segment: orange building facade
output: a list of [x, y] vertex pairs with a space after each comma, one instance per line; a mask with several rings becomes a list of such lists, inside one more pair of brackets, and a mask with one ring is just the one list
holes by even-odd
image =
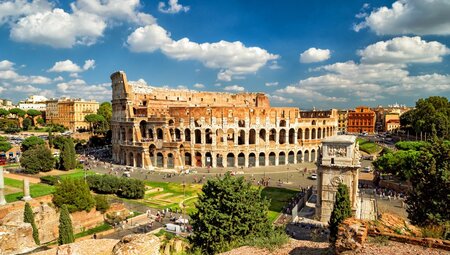
[[364, 133], [373, 134], [375, 131], [375, 123], [376, 119], [375, 112], [373, 111], [368, 107], [362, 106], [358, 106], [355, 110], [351, 111], [348, 112], [347, 133]]

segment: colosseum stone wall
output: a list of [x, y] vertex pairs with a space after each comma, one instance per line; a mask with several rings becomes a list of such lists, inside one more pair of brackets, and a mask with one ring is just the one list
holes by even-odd
[[269, 98], [263, 93], [238, 93], [202, 92], [191, 90], [156, 88], [137, 82], [128, 82], [125, 73], [120, 71], [111, 75], [112, 85], [112, 134], [113, 160], [121, 164], [149, 169], [162, 168], [214, 167], [252, 167], [294, 164], [305, 161], [310, 162], [316, 161], [321, 139], [336, 134], [338, 114], [336, 110], [320, 111], [301, 111], [297, 108], [289, 107], [270, 107]]

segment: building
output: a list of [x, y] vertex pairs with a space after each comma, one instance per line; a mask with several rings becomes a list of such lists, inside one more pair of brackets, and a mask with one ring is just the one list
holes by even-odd
[[43, 96], [33, 95], [31, 96], [25, 100], [18, 103], [18, 108], [19, 108], [25, 111], [32, 109], [40, 111], [44, 113], [45, 113], [46, 109], [46, 101], [49, 100], [45, 97]]
[[406, 112], [413, 109], [404, 105], [395, 104], [393, 105], [388, 105], [387, 107], [379, 106], [372, 109], [376, 114], [376, 132], [392, 132], [397, 131], [400, 127], [400, 116]]
[[305, 161], [316, 161], [321, 139], [337, 133], [337, 110], [302, 112], [298, 108], [282, 107], [270, 107], [269, 97], [262, 93], [240, 93], [236, 94], [215, 92], [209, 92], [151, 87], [145, 84], [128, 82], [125, 73], [120, 71], [112, 74], [112, 105], [113, 111], [111, 124], [112, 132], [112, 147], [113, 160], [117, 163], [149, 169], [158, 168], [219, 167], [255, 167], [269, 165], [285, 165]]
[[338, 113], [338, 131], [340, 134], [344, 134], [347, 132], [348, 116], [348, 110], [339, 110]]
[[376, 118], [375, 116], [375, 112], [370, 109], [369, 107], [364, 106], [360, 106], [353, 110], [348, 112], [347, 128], [347, 132], [350, 133], [364, 133], [373, 134], [375, 131], [375, 122]]
[[92, 114], [96, 114], [99, 107], [99, 103], [93, 100], [89, 101], [78, 99], [63, 98], [59, 99], [51, 99], [46, 102], [47, 107], [46, 118], [46, 122], [49, 123], [62, 125], [72, 131], [84, 130], [88, 130], [90, 128], [90, 124], [84, 120], [86, 115]]
[[0, 109], [4, 109], [9, 110], [13, 108], [15, 108], [15, 107], [12, 102], [11, 100], [4, 99], [0, 99]]
[[335, 200], [335, 194], [340, 183], [344, 184], [348, 187], [351, 207], [353, 216], [359, 218], [360, 212], [360, 205], [358, 197], [358, 168], [360, 168], [360, 161], [359, 146], [356, 140], [356, 136], [343, 135], [324, 138], [322, 142], [321, 151], [321, 157], [319, 161], [317, 184], [316, 218], [322, 222], [329, 222], [330, 217], [332, 212]]
[[391, 113], [386, 113], [384, 117], [384, 132], [394, 132], [400, 129], [400, 114], [397, 112], [389, 112]]

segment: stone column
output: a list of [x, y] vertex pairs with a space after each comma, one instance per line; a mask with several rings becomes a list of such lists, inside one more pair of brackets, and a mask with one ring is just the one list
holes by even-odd
[[276, 153], [275, 156], [275, 166], [278, 166], [279, 164], [279, 153]]
[[4, 167], [0, 166], [0, 205], [5, 205], [7, 203], [4, 196], [4, 183], [3, 168]]
[[244, 167], [247, 168], [249, 167], [249, 154], [245, 155], [247, 154], [244, 154]]
[[212, 160], [211, 158], [212, 162], [212, 168], [217, 168], [217, 155], [216, 153], [212, 153]]
[[30, 191], [29, 180], [26, 178], [24, 178], [23, 181], [23, 191], [24, 195], [22, 199], [24, 201], [28, 201], [32, 199], [30, 195]]

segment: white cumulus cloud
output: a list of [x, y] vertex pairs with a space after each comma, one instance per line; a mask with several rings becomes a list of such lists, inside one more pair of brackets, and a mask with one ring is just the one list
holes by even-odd
[[0, 4], [0, 25], [7, 22], [12, 22], [23, 16], [29, 15], [41, 12], [50, 11], [53, 7], [51, 3], [45, 0], [34, 0], [30, 2], [23, 0], [15, 0], [11, 1], [2, 1]]
[[164, 13], [168, 13], [173, 14], [181, 12], [188, 12], [190, 8], [189, 6], [184, 6], [178, 3], [178, 0], [169, 0], [167, 7], [165, 6], [167, 5], [163, 2], [159, 2], [158, 9], [160, 12]]
[[266, 86], [268, 87], [277, 86], [279, 85], [279, 82], [266, 82], [265, 85]]
[[309, 49], [300, 54], [300, 62], [303, 63], [311, 63], [324, 61], [330, 58], [331, 52], [329, 49], [325, 49], [309, 48]]
[[381, 41], [368, 46], [363, 50], [358, 51], [358, 53], [361, 57], [361, 61], [367, 63], [428, 63], [441, 62], [443, 56], [450, 53], [450, 49], [440, 43], [435, 41], [427, 42], [419, 37], [408, 37], [404, 36], [385, 41]]
[[91, 69], [95, 68], [95, 60], [90, 59], [85, 61], [85, 62], [82, 69], [79, 65], [78, 65], [74, 63], [70, 60], [68, 59], [69, 60], [60, 61], [56, 62], [53, 66], [53, 67], [48, 70], [48, 72], [62, 72], [77, 73]]
[[229, 81], [236, 77], [251, 73], [255, 73], [269, 61], [277, 59], [280, 56], [269, 53], [265, 50], [258, 47], [247, 47], [241, 41], [230, 42], [222, 40], [214, 43], [198, 43], [190, 41], [188, 38], [183, 38], [177, 41], [172, 39], [167, 31], [155, 23], [144, 27], [140, 27], [130, 34], [127, 40], [127, 44], [130, 50], [136, 52], [153, 52], [159, 49], [164, 54], [176, 60], [196, 60], [201, 62], [206, 67], [220, 70], [218, 76], [218, 80]]
[[226, 86], [222, 89], [226, 91], [237, 92], [242, 92], [246, 89], [244, 87], [237, 85], [229, 85], [231, 86]]
[[204, 85], [200, 83], [197, 83], [192, 86], [195, 88], [205, 88], [205, 86]]
[[376, 9], [366, 16], [363, 21], [354, 25], [354, 30], [358, 31], [364, 28], [369, 28], [377, 34], [382, 35], [414, 34], [419, 35], [450, 35], [450, 1], [446, 0], [396, 0], [390, 8], [385, 6]]

